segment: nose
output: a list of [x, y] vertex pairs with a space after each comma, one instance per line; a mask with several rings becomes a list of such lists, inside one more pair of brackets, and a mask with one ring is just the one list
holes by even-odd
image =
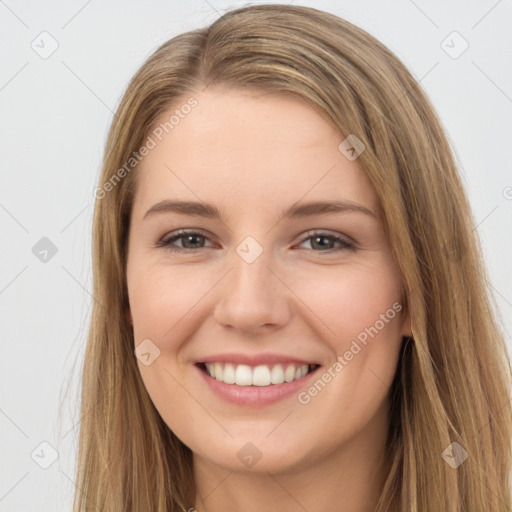
[[289, 322], [291, 315], [291, 302], [293, 295], [281, 276], [273, 267], [270, 251], [265, 251], [252, 263], [247, 262], [235, 252], [232, 261], [231, 270], [225, 277], [217, 288], [217, 292], [219, 299], [216, 304], [214, 317], [218, 323], [224, 327], [234, 329], [240, 333], [249, 334], [255, 334], [281, 328]]

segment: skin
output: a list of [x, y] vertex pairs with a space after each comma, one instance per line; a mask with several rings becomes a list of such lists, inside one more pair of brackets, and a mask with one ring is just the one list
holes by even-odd
[[[146, 389], [164, 421], [193, 452], [197, 494], [194, 506], [198, 511], [326, 511], [359, 512], [373, 510], [386, 475], [381, 462], [387, 430], [388, 391], [394, 375], [402, 336], [410, 335], [410, 320], [402, 308], [308, 404], [300, 404], [296, 395], [263, 407], [232, 405], [213, 394], [198, 375], [194, 362], [208, 354], [231, 352], [250, 354], [273, 352], [320, 363], [320, 375], [349, 349], [353, 340], [395, 304], [404, 304], [400, 275], [383, 228], [377, 196], [357, 159], [351, 162], [337, 148], [344, 138], [320, 113], [298, 97], [216, 87], [194, 93], [199, 104], [141, 161], [130, 226], [127, 277], [130, 306], [127, 316], [133, 323], [135, 346], [149, 338], [161, 353], [148, 367], [137, 360]], [[296, 202], [343, 199], [355, 202], [374, 212], [376, 216], [348, 211], [281, 220], [280, 211]], [[200, 201], [218, 206], [224, 221], [170, 212], [142, 217], [155, 204], [166, 199]], [[193, 247], [188, 252], [176, 253], [155, 245], [183, 228], [197, 230], [207, 238], [175, 240], [175, 247]], [[249, 265], [235, 249], [249, 235], [262, 246], [262, 254]], [[249, 441], [261, 452], [261, 459], [249, 469], [236, 455]], [[311, 229], [351, 240], [356, 246], [351, 251], [328, 237], [315, 244]], [[162, 119], [166, 120], [186, 99], [173, 105]]]

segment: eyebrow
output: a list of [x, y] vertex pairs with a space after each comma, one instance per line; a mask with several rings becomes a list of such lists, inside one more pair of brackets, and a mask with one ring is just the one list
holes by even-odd
[[[335, 201], [320, 201], [295, 204], [281, 212], [280, 219], [285, 218], [299, 218], [330, 213], [347, 212], [354, 212], [364, 214], [377, 219], [378, 217], [375, 213], [364, 206], [352, 201], [344, 200], [337, 200]], [[150, 208], [144, 215], [143, 220], [158, 213], [169, 213], [169, 212], [192, 216], [198, 216], [208, 218], [215, 218], [223, 221], [221, 213], [218, 208], [213, 205], [201, 202], [188, 201], [163, 200]]]

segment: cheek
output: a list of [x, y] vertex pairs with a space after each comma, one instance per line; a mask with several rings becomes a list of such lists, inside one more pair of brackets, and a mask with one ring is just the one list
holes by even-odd
[[[133, 280], [133, 287], [129, 287], [130, 305], [136, 329], [136, 338], [143, 336], [149, 338], [153, 337], [163, 343], [169, 344], [184, 327], [187, 315], [193, 314], [194, 308], [213, 286], [215, 280], [207, 277], [202, 278], [198, 277], [197, 269], [176, 268], [155, 266], [153, 270], [149, 270], [145, 274], [139, 273]], [[211, 279], [212, 284], [208, 285]]]
[[[316, 324], [322, 323], [328, 330], [321, 333], [335, 340], [331, 343], [341, 350], [350, 341], [377, 323], [378, 330], [384, 334], [392, 336], [400, 329], [399, 320], [402, 307], [398, 273], [394, 267], [387, 262], [376, 264], [367, 264], [353, 265], [336, 269], [326, 267], [315, 270], [314, 275], [301, 274], [299, 278], [294, 278], [293, 290], [302, 301], [317, 317]], [[382, 315], [384, 315], [384, 326], [381, 322]]]
[[[321, 371], [316, 380], [298, 395], [299, 408], [298, 413], [303, 418], [301, 426], [293, 425], [292, 430], [297, 426], [296, 437], [300, 436], [300, 428], [322, 433], [324, 440], [317, 442], [316, 451], [328, 453], [332, 448], [330, 441], [341, 444], [371, 424], [378, 417], [377, 423], [383, 420], [387, 397], [395, 375], [401, 342], [402, 304], [396, 281], [377, 273], [373, 277], [382, 276], [376, 280], [363, 272], [320, 283], [307, 305], [317, 312], [334, 333], [323, 337], [330, 348], [331, 360]], [[329, 418], [327, 425], [324, 418]]]
[[158, 355], [149, 365], [143, 364], [142, 360], [138, 359], [138, 366], [143, 383], [153, 403], [164, 421], [180, 437], [185, 436], [190, 425], [190, 417], [182, 414], [177, 415], [176, 411], [189, 411], [194, 407], [186, 390], [187, 376], [178, 360], [180, 349], [189, 337], [190, 326], [188, 320], [194, 315], [194, 306], [206, 292], [204, 281], [191, 278], [190, 273], [183, 268], [176, 270], [155, 265], [152, 269], [142, 263], [139, 267], [134, 260], [132, 269], [147, 267], [147, 272], [138, 271], [129, 275], [128, 286], [132, 316], [134, 320], [134, 348], [148, 339], [156, 346]]
[[[305, 390], [302, 403], [314, 402], [313, 409], [319, 408], [318, 413], [322, 418], [325, 412], [322, 408], [327, 404], [337, 403], [341, 418], [346, 414], [356, 417], [362, 414], [370, 414], [379, 407], [395, 375], [398, 354], [401, 342], [402, 304], [399, 276], [396, 268], [387, 261], [378, 264], [366, 265], [352, 265], [348, 268], [340, 267], [335, 271], [331, 268], [324, 272], [315, 272], [315, 276], [303, 276], [295, 282], [293, 289], [307, 306], [300, 314], [307, 315], [318, 328], [318, 332], [330, 347], [331, 359], [324, 370], [326, 386], [319, 382], [315, 389]], [[314, 317], [308, 310], [314, 312]]]
[[[283, 286], [281, 300], [289, 302], [292, 311], [291, 322], [309, 335], [321, 339], [332, 356], [332, 364], [341, 355], [343, 369], [332, 376], [329, 383], [311, 390], [305, 388], [302, 403], [297, 399], [292, 403], [297, 421], [287, 422], [287, 434], [285, 438], [276, 435], [266, 438], [269, 429], [263, 429], [257, 445], [278, 455], [282, 452], [299, 453], [298, 447], [311, 454], [326, 453], [365, 426], [382, 404], [394, 374], [400, 339], [400, 312], [392, 305], [401, 301], [393, 266], [382, 263], [339, 266], [307, 266], [280, 274], [293, 293]], [[146, 272], [138, 271], [129, 282], [130, 303], [134, 320], [136, 345], [146, 338], [155, 340], [162, 353], [152, 366], [139, 365], [140, 373], [151, 399], [161, 416], [174, 433], [196, 452], [210, 450], [212, 436], [218, 436], [219, 445], [232, 443], [218, 426], [187, 390], [194, 390], [194, 383], [182, 362], [186, 356], [188, 346], [203, 324], [211, 319], [216, 303], [214, 287], [222, 274], [207, 268], [201, 273], [194, 264], [175, 267], [141, 265], [137, 268], [148, 268]], [[221, 422], [242, 435], [256, 435], [251, 424], [227, 417]], [[304, 443], [304, 432], [311, 432], [311, 439]], [[389, 310], [386, 323], [380, 319]], [[201, 424], [201, 432], [192, 430]]]

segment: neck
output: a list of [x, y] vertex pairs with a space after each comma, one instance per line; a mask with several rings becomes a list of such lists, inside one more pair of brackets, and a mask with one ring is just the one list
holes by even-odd
[[384, 454], [387, 431], [387, 410], [383, 408], [359, 433], [337, 449], [326, 453], [308, 457], [301, 465], [279, 473], [271, 473], [264, 471], [237, 472], [223, 468], [206, 459], [194, 456], [194, 471], [197, 491], [195, 509], [199, 512], [217, 512], [229, 510], [243, 510], [247, 512], [257, 512], [264, 510], [271, 512], [296, 512], [300, 510], [320, 510], [328, 512], [365, 512], [375, 510], [387, 474]]

